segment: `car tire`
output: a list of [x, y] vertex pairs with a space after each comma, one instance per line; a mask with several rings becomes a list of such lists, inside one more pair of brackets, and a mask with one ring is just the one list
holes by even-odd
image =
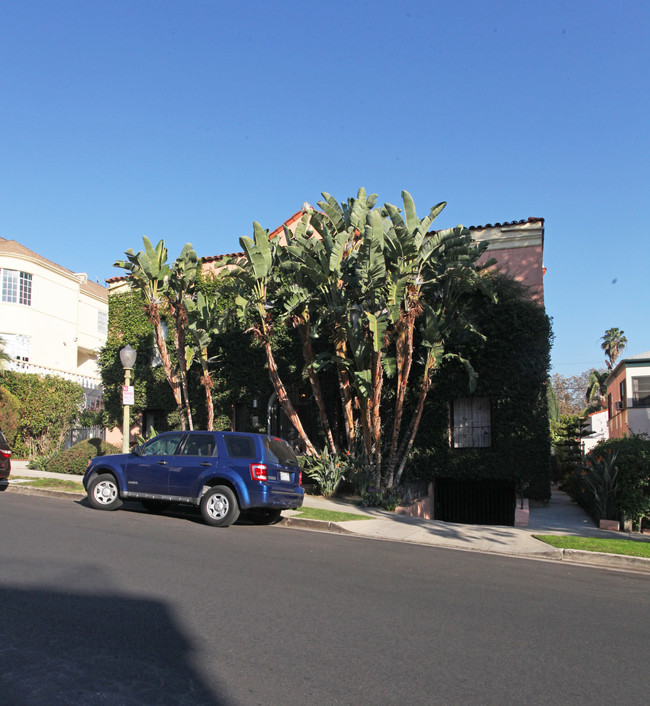
[[140, 502], [144, 508], [150, 512], [162, 512], [168, 509], [172, 504], [170, 501], [149, 499], [148, 499], [141, 499]]
[[122, 502], [119, 495], [119, 488], [116, 480], [112, 474], [102, 474], [95, 477], [91, 482], [88, 489], [88, 499], [91, 506], [96, 509], [103, 510], [115, 510], [121, 506]]
[[273, 524], [279, 520], [281, 516], [281, 509], [265, 508], [261, 508], [250, 511], [250, 518], [253, 523], [257, 525], [268, 525]]
[[206, 524], [217, 527], [226, 527], [234, 523], [239, 517], [240, 511], [237, 499], [233, 491], [227, 486], [219, 485], [211, 488], [202, 496], [200, 504], [201, 515]]

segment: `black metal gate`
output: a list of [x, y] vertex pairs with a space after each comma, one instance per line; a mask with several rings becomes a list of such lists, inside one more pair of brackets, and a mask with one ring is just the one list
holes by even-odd
[[516, 500], [516, 487], [514, 481], [504, 480], [462, 480], [441, 478], [436, 480], [434, 496], [435, 506], [435, 519], [450, 522], [469, 524], [498, 525], [514, 526], [514, 520]]

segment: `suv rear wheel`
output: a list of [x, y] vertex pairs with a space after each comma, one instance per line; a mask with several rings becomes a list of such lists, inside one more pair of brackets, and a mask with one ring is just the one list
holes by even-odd
[[200, 506], [201, 513], [204, 520], [208, 525], [219, 527], [226, 527], [232, 524], [238, 519], [240, 512], [236, 496], [232, 490], [226, 486], [216, 486], [211, 488], [205, 493], [201, 499]]

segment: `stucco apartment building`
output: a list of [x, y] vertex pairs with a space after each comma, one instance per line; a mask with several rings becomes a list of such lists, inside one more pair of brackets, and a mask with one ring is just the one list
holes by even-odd
[[625, 358], [618, 363], [606, 380], [607, 391], [609, 438], [626, 436], [631, 433], [650, 434], [650, 350], [640, 354]]
[[58, 376], [79, 383], [85, 389], [85, 407], [94, 409], [102, 402], [102, 387], [97, 363], [98, 351], [106, 340], [108, 317], [108, 289], [100, 284], [88, 281], [87, 274], [73, 272], [43, 257], [14, 240], [0, 239], [0, 337], [4, 342], [4, 349], [13, 361], [6, 366], [13, 371]]

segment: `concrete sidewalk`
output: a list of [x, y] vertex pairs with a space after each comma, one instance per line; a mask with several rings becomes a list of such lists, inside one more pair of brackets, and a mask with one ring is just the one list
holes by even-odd
[[[640, 541], [650, 541], [638, 535], [600, 530], [579, 506], [561, 491], [554, 489], [548, 506], [530, 509], [530, 524], [526, 528], [503, 526], [467, 525], [408, 517], [376, 508], [362, 508], [352, 499], [345, 498], [325, 499], [319, 496], [306, 495], [303, 506], [356, 514], [370, 519], [335, 522], [304, 519], [296, 516], [300, 511], [285, 511], [279, 525], [284, 527], [337, 532], [373, 539], [412, 543], [454, 549], [542, 559], [567, 561], [611, 568], [650, 572], [650, 559], [555, 548], [534, 538], [533, 534], [555, 534], [615, 538], [631, 538]], [[60, 474], [29, 470], [25, 461], [12, 461], [12, 476], [57, 478], [81, 482], [81, 476]], [[37, 492], [37, 489], [28, 489], [10, 477], [10, 488], [21, 492]], [[76, 494], [58, 491], [55, 495], [80, 497]], [[49, 491], [39, 491], [45, 495]]]

